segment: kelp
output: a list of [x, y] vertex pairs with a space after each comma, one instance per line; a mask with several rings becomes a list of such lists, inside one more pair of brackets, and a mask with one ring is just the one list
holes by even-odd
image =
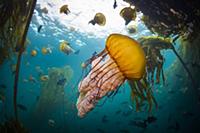
[[131, 88], [131, 99], [133, 103], [135, 102], [137, 111], [140, 111], [141, 107], [141, 105], [145, 102], [147, 102], [149, 106], [149, 113], [152, 109], [152, 107], [154, 103], [157, 107], [158, 106], [156, 101], [153, 95], [152, 90], [154, 86], [154, 75], [156, 74], [157, 83], [159, 84], [161, 79], [160, 79], [162, 76], [163, 84], [165, 84], [165, 79], [163, 67], [164, 62], [164, 58], [161, 54], [161, 50], [164, 50], [171, 49], [178, 58], [186, 71], [191, 79], [193, 83], [194, 86], [195, 84], [194, 80], [189, 70], [186, 65], [182, 59], [179, 55], [174, 47], [174, 43], [177, 38], [173, 39], [154, 36], [148, 36], [146, 37], [142, 37], [138, 39], [138, 41], [142, 46], [144, 50], [146, 57], [147, 62], [146, 63], [146, 70], [145, 74], [141, 80], [137, 81], [129, 80], [129, 84]]
[[141, 111], [141, 108], [144, 102], [147, 102], [149, 107], [148, 111], [151, 112], [153, 104], [155, 104], [156, 107], [158, 107], [157, 103], [154, 97], [152, 92], [152, 88], [148, 82], [147, 81], [145, 76], [140, 80], [136, 81], [134, 80], [130, 80], [129, 78], [128, 82], [131, 88], [131, 100], [134, 104], [135, 102], [136, 111]]
[[1, 50], [0, 64], [2, 64], [3, 63], [5, 59], [9, 59], [13, 54], [15, 50], [16, 45], [20, 45], [22, 41], [21, 40], [24, 33], [25, 28], [27, 21], [28, 15], [30, 12], [32, 0], [1, 0], [0, 3], [0, 19], [1, 17], [0, 26], [0, 52]]
[[15, 119], [18, 120], [17, 109], [17, 89], [18, 83], [19, 71], [21, 59], [22, 54], [24, 50], [25, 42], [28, 29], [32, 16], [36, 4], [36, 0], [2, 0], [0, 3], [0, 16], [1, 20], [0, 25], [0, 51], [2, 51], [0, 61], [1, 64], [7, 59], [12, 56], [15, 52], [19, 52], [18, 53], [15, 78], [14, 85], [14, 97], [13, 95], [14, 105]]
[[153, 36], [149, 36], [145, 37], [142, 37], [138, 39], [138, 40], [145, 52], [147, 64], [146, 69], [146, 73], [148, 82], [151, 82], [152, 87], [154, 83], [154, 76], [156, 73], [156, 83], [159, 84], [162, 78], [163, 81], [163, 84], [165, 84], [165, 79], [163, 67], [165, 59], [164, 58], [162, 54], [161, 55], [161, 50], [172, 49], [172, 46], [174, 45], [171, 44], [172, 42], [170, 38], [157, 37]]
[[[137, 40], [141, 43], [146, 55], [147, 59], [147, 70], [150, 70], [146, 73], [149, 74], [151, 74], [151, 81], [152, 81], [154, 77], [154, 73], [156, 70], [156, 74], [157, 80], [161, 81], [160, 80], [160, 74], [162, 75], [163, 83], [165, 80], [164, 72], [163, 68], [164, 58], [161, 54], [161, 50], [172, 50], [173, 52], [179, 60], [183, 66], [185, 70], [188, 74], [190, 78], [193, 83], [194, 87], [195, 85], [195, 84], [193, 76], [192, 76], [190, 71], [181, 57], [176, 50], [174, 46], [175, 40], [178, 39], [178, 36], [173, 39], [174, 38], [167, 38], [156, 36], [148, 36], [146, 37], [142, 37]], [[161, 62], [158, 61], [162, 60], [161, 61]], [[148, 69], [149, 68], [151, 69]]]
[[[73, 71], [71, 67], [67, 65], [63, 67], [61, 68], [56, 68], [54, 67], [49, 69], [48, 72], [48, 80], [44, 82], [41, 82], [41, 91], [38, 102], [36, 104], [36, 108], [34, 112], [36, 117], [44, 116], [45, 114], [49, 114], [49, 110], [51, 115], [52, 111], [58, 108], [57, 107], [62, 105], [64, 100], [64, 93], [65, 85], [69, 83], [73, 75]], [[64, 85], [59, 85], [59, 81], [65, 79], [65, 82], [62, 84]]]

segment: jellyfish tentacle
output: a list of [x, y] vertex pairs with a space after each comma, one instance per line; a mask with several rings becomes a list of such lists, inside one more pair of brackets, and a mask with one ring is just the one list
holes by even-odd
[[[91, 79], [100, 74], [105, 68], [110, 66], [114, 64], [114, 62], [107, 62], [109, 63], [104, 63], [99, 67], [95, 70], [94, 68], [94, 70], [91, 74], [90, 77]], [[98, 70], [98, 74], [97, 72]]]
[[94, 65], [93, 69], [95, 69], [96, 65], [97, 67], [98, 65], [107, 55], [107, 51], [103, 50], [102, 52], [94, 57], [95, 58], [90, 60], [90, 64], [96, 59], [101, 57], [101, 59]]
[[[108, 78], [104, 77], [107, 73], [104, 74], [104, 75], [102, 75], [103, 78], [101, 80], [98, 81], [97, 86], [100, 87], [100, 89], [105, 82], [108, 82], [108, 80], [119, 73], [118, 71], [112, 74], [112, 75], [110, 75], [110, 77], [107, 77]], [[106, 79], [105, 78], [106, 78]]]
[[104, 54], [108, 54], [107, 53], [106, 49], [105, 49], [98, 54], [93, 56], [87, 60], [85, 62], [86, 66], [87, 66], [93, 62], [91, 61], [93, 61], [98, 58], [104, 55]]
[[[102, 74], [105, 75], [109, 70], [110, 69], [106, 69], [106, 68], [102, 70], [98, 69], [96, 72], [95, 76], [93, 76], [92, 79], [90, 75], [90, 79], [91, 79], [89, 83], [88, 81], [88, 85], [94, 80], [99, 78], [100, 79], [99, 77], [104, 77], [102, 75]], [[100, 80], [97, 80], [97, 86], [99, 81]], [[112, 62], [111, 64], [107, 65], [109, 66], [113, 64]], [[113, 69], [113, 68], [112, 67], [112, 69]], [[98, 73], [98, 71], [99, 71], [99, 72]], [[91, 74], [92, 74], [92, 73], [91, 72]], [[102, 79], [103, 79], [104, 78], [102, 78]]]

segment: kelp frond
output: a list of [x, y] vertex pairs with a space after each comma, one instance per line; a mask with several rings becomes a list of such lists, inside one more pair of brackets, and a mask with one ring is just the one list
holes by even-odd
[[130, 80], [128, 80], [128, 81], [131, 88], [131, 99], [134, 104], [135, 102], [136, 111], [141, 111], [141, 108], [144, 102], [147, 102], [149, 107], [148, 111], [150, 112], [152, 109], [153, 104], [155, 104], [157, 108], [157, 106], [158, 106], [156, 101], [153, 95], [152, 90], [152, 89], [148, 83], [145, 78], [142, 79], [138, 81]]

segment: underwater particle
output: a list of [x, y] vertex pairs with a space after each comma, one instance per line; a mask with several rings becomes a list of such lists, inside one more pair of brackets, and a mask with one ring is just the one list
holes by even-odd
[[41, 77], [40, 75], [40, 80], [44, 82], [48, 80], [49, 79], [48, 75], [42, 75]]
[[129, 34], [133, 34], [137, 32], [137, 27], [135, 25], [132, 25], [128, 26], [128, 32]]
[[120, 11], [120, 15], [125, 21], [125, 25], [128, 25], [130, 22], [135, 20], [136, 18], [136, 11], [135, 7], [134, 9], [130, 7], [126, 7], [124, 8]]
[[34, 57], [37, 55], [37, 51], [36, 50], [32, 50], [31, 52], [31, 56]]
[[59, 48], [60, 50], [61, 51], [68, 55], [71, 53], [75, 52], [74, 51], [70, 46], [70, 43], [66, 41], [62, 41], [60, 44]]
[[[139, 43], [133, 39], [127, 36], [119, 34], [111, 34], [106, 41], [106, 48], [98, 54], [89, 59], [85, 62], [88, 66], [90, 63], [92, 67], [89, 73], [85, 77], [79, 84], [79, 91], [80, 95], [77, 101], [78, 116], [83, 117], [90, 111], [91, 111], [99, 100], [103, 97], [110, 92], [117, 91], [119, 87], [123, 84], [125, 80], [134, 81], [138, 80], [142, 78], [145, 71], [145, 67], [146, 63], [144, 52]], [[134, 95], [137, 97], [137, 93]]]
[[93, 19], [88, 22], [89, 25], [91, 23], [93, 25], [97, 24], [101, 26], [104, 26], [106, 23], [106, 18], [104, 14], [102, 13], [96, 13]]
[[62, 7], [61, 5], [60, 12], [61, 13], [63, 13], [67, 15], [71, 12], [70, 11], [68, 7], [68, 5], [63, 5]]
[[53, 119], [49, 119], [48, 121], [48, 125], [51, 127], [54, 127], [55, 125], [55, 121]]

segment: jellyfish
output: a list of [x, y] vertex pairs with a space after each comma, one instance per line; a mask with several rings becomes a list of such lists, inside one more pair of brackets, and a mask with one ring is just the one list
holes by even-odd
[[61, 49], [59, 50], [67, 54], [68, 55], [71, 53], [75, 52], [74, 49], [71, 48], [69, 42], [65, 41], [62, 41], [60, 44], [59, 48]]
[[129, 34], [133, 34], [137, 32], [137, 27], [134, 25], [130, 25], [127, 29]]
[[125, 25], [128, 25], [131, 21], [136, 19], [136, 11], [135, 7], [134, 9], [130, 7], [126, 7], [124, 8], [120, 11], [120, 15], [125, 21]]
[[[139, 81], [144, 75], [145, 71], [146, 61], [144, 52], [139, 43], [133, 39], [127, 36], [119, 34], [111, 34], [107, 39], [105, 49], [101, 52], [93, 56], [84, 63], [84, 68], [91, 64], [91, 68], [87, 75], [79, 83], [78, 89], [79, 91], [79, 97], [77, 101], [78, 117], [84, 117], [87, 113], [93, 109], [99, 100], [110, 93], [117, 93], [119, 87], [127, 80], [130, 84], [131, 89], [133, 90], [132, 97], [134, 101], [135, 99], [138, 104], [138, 99], [143, 98], [143, 100], [151, 100], [152, 96], [148, 89], [145, 85], [145, 81]], [[138, 80], [138, 86], [140, 82], [142, 86], [147, 88], [142, 90], [139, 90], [132, 85]]]
[[102, 13], [96, 13], [94, 18], [87, 23], [91, 23], [93, 25], [97, 24], [101, 26], [104, 26], [106, 23], [106, 18], [104, 14]]
[[32, 50], [31, 52], [31, 56], [33, 56], [33, 57], [37, 55], [37, 51], [36, 50]]
[[60, 9], [60, 13], [65, 13], [67, 16], [70, 12], [70, 11], [68, 7], [68, 5], [63, 5]]

